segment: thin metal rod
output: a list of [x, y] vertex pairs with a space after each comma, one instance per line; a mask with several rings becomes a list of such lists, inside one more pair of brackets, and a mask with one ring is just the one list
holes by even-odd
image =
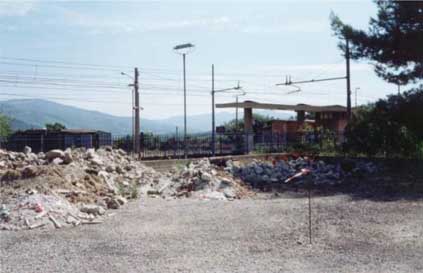
[[184, 154], [185, 160], [188, 156], [187, 153], [187, 121], [186, 96], [186, 54], [183, 54], [183, 73], [184, 91]]
[[239, 128], [238, 123], [238, 107], [239, 109], [238, 104], [238, 94], [236, 97], [236, 112], [235, 127], [235, 133], [238, 133], [238, 126]]
[[211, 92], [212, 98], [212, 156], [215, 156], [215, 144], [216, 146], [215, 139], [215, 103], [215, 99], [214, 80], [214, 64], [212, 64], [212, 88]]
[[311, 207], [311, 185], [309, 182], [308, 191], [308, 210], [309, 234], [309, 243], [312, 244], [312, 224]]
[[294, 84], [311, 83], [316, 82], [327, 81], [338, 80], [342, 80], [348, 78], [345, 76], [341, 77], [336, 77], [330, 78], [316, 79], [301, 81], [291, 82], [291, 81], [284, 83], [279, 83], [275, 85], [277, 86], [286, 86]]

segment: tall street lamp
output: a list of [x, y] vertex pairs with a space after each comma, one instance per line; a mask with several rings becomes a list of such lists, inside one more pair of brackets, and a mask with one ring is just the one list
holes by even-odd
[[187, 121], [186, 100], [186, 55], [192, 51], [194, 47], [194, 45], [190, 43], [185, 43], [187, 44], [181, 44], [174, 47], [175, 52], [182, 55], [183, 57], [183, 73], [184, 93], [184, 157], [187, 158]]

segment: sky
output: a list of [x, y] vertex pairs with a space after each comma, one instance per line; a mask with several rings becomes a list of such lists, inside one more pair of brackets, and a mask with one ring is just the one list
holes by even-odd
[[[24, 98], [43, 98], [79, 107], [121, 116], [131, 116], [132, 96], [131, 84], [134, 66], [140, 69], [140, 98], [142, 109], [141, 118], [160, 119], [183, 114], [182, 57], [173, 50], [174, 45], [190, 42], [196, 46], [187, 56], [187, 114], [191, 115], [211, 112], [211, 64], [215, 66], [215, 89], [231, 88], [239, 84], [246, 93], [240, 100], [251, 100], [259, 102], [289, 104], [306, 103], [315, 105], [346, 104], [346, 81], [342, 80], [300, 85], [300, 92], [295, 86], [275, 86], [290, 76], [293, 81], [345, 76], [345, 61], [337, 46], [338, 41], [331, 31], [329, 17], [332, 11], [345, 22], [366, 30], [370, 17], [376, 14], [375, 4], [371, 1], [323, 1], [317, 0], [281, 1], [101, 1], [0, 1], [0, 100]], [[352, 101], [355, 106], [357, 90], [357, 104], [367, 103], [397, 91], [397, 86], [385, 82], [376, 76], [370, 63], [366, 61], [352, 61], [351, 66], [351, 87], [353, 94]], [[234, 102], [236, 93], [217, 93], [216, 103]]]

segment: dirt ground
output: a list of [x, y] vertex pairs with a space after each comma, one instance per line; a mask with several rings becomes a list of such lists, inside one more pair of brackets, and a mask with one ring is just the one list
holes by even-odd
[[206, 201], [187, 199], [174, 200], [148, 199], [131, 202], [128, 206], [100, 225], [90, 225], [51, 231], [39, 230], [14, 232], [6, 231], [0, 233], [0, 273], [20, 272], [179, 272], [384, 272], [423, 272], [423, 200], [419, 198], [396, 199], [389, 201], [353, 198], [349, 195], [315, 196], [312, 200], [313, 245], [308, 244], [307, 199], [303, 193], [275, 196], [260, 194], [255, 198], [231, 201]]

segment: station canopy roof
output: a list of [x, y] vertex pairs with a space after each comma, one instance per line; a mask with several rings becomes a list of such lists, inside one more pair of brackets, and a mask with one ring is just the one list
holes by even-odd
[[247, 108], [257, 109], [272, 110], [286, 110], [295, 111], [316, 112], [346, 112], [347, 108], [343, 106], [339, 105], [316, 106], [304, 104], [290, 105], [280, 104], [262, 103], [251, 101], [240, 102], [226, 103], [216, 104], [216, 108]]

